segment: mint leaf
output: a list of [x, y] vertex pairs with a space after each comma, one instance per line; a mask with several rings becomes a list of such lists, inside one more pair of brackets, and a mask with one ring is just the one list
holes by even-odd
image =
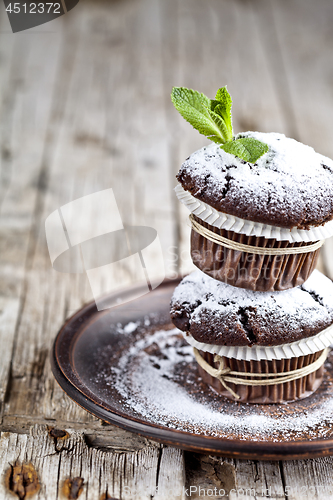
[[[227, 142], [231, 140], [232, 140], [232, 131], [229, 130], [227, 126], [221, 115], [220, 115], [214, 111], [210, 110], [208, 110], [209, 114], [211, 118], [218, 127], [222, 135], [225, 139], [226, 140], [222, 142]], [[221, 143], [221, 141], [213, 141], [216, 142]], [[217, 108], [216, 106], [215, 111]]]
[[210, 100], [207, 96], [194, 90], [183, 87], [174, 87], [171, 94], [171, 98], [174, 105], [181, 115], [198, 131], [216, 143], [221, 144], [221, 148], [225, 151], [249, 162], [253, 163], [269, 149], [267, 145], [251, 137], [247, 137], [233, 140], [232, 115], [231, 117], [232, 100], [226, 86], [220, 88], [217, 92], [214, 100]]
[[223, 130], [227, 130], [227, 128], [223, 122], [223, 118], [211, 110], [211, 100], [203, 94], [193, 90], [182, 87], [174, 87], [172, 91], [171, 98], [174, 105], [181, 115], [197, 130], [202, 134], [206, 136], [214, 142], [222, 144], [226, 142], [230, 137], [226, 136]]
[[253, 138], [247, 137], [249, 138], [242, 138], [228, 142], [222, 145], [221, 148], [228, 153], [233, 154], [238, 157], [242, 159], [251, 163], [255, 163], [259, 157], [260, 157], [269, 150], [268, 146], [264, 143]]
[[227, 127], [230, 132], [230, 141], [233, 135], [232, 120], [231, 110], [232, 106], [232, 99], [228, 91], [226, 86], [221, 88], [217, 91], [215, 99], [212, 103], [212, 107], [213, 111], [219, 114], [223, 118], [225, 123]]

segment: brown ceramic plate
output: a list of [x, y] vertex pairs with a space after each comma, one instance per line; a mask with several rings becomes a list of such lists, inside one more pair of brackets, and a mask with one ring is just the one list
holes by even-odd
[[[324, 382], [316, 393], [304, 400], [282, 405], [252, 405], [233, 402], [220, 397], [202, 382], [189, 347], [178, 330], [174, 329], [169, 317], [169, 304], [172, 293], [179, 280], [165, 282], [153, 291], [134, 300], [125, 302], [133, 293], [133, 289], [117, 294], [123, 304], [98, 312], [94, 303], [86, 305], [66, 322], [55, 339], [52, 355], [52, 368], [54, 376], [62, 388], [76, 403], [102, 420], [158, 441], [196, 452], [214, 453], [237, 458], [269, 460], [311, 458], [333, 454], [333, 378], [332, 357], [327, 361]], [[115, 297], [108, 296], [106, 302]]]

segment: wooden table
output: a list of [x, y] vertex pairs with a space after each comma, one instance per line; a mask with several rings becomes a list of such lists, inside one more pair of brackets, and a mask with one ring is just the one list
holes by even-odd
[[[0, 342], [1, 354], [0, 377], [1, 413], [0, 461], [1, 465], [0, 499], [14, 498], [7, 488], [18, 488], [22, 466], [26, 463], [25, 480], [33, 491], [35, 470], [41, 486], [34, 499], [76, 498], [83, 483], [81, 498], [153, 499], [203, 498], [202, 487], [209, 498], [218, 499], [220, 488], [230, 491], [229, 498], [250, 498], [327, 499], [333, 496], [332, 458], [283, 462], [235, 460], [189, 453], [155, 443], [99, 421], [74, 404], [57, 385], [50, 370], [49, 351], [56, 334], [65, 319], [93, 297], [86, 274], [61, 274], [52, 269], [45, 238], [44, 223], [49, 214], [71, 200], [109, 187], [113, 188], [123, 221], [131, 225], [144, 224], [157, 229], [165, 254], [166, 274], [170, 277], [191, 270], [186, 212], [174, 196], [175, 175], [184, 158], [208, 142], [181, 119], [171, 105], [169, 95], [173, 85], [189, 86], [212, 96], [218, 87], [227, 84], [234, 100], [234, 131], [255, 130], [282, 132], [312, 146], [318, 151], [333, 158], [333, 30], [333, 3], [329, 0], [146, 0], [81, 1], [76, 8], [49, 24], [13, 35], [1, 3], [0, 39], [1, 249]], [[333, 278], [332, 243], [328, 242], [322, 253], [321, 269]], [[118, 287], [130, 284], [133, 277], [125, 267], [115, 278]], [[177, 487], [185, 488], [178, 498], [169, 491]], [[27, 498], [23, 484], [18, 498]]]

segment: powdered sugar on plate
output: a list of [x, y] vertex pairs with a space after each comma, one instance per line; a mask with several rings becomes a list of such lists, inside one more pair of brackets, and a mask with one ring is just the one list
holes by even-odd
[[[333, 398], [323, 398], [318, 392], [303, 401], [281, 405], [255, 405], [233, 402], [220, 397], [202, 382], [198, 374], [191, 347], [185, 343], [179, 330], [170, 330], [161, 329], [138, 339], [130, 345], [129, 349], [123, 352], [116, 365], [112, 365], [111, 372], [102, 374], [116, 389], [123, 399], [125, 406], [145, 421], [158, 424], [169, 428], [193, 433], [198, 435], [225, 438], [233, 437], [241, 440], [264, 441], [269, 437], [269, 441], [278, 442], [288, 440], [303, 440], [306, 433], [306, 440], [333, 437]], [[325, 380], [327, 391], [332, 380]]]

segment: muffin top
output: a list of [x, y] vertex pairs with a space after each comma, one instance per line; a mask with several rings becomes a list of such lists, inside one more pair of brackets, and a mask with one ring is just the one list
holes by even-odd
[[200, 271], [196, 271], [184, 278], [175, 290], [171, 302], [171, 318], [176, 327], [191, 334], [196, 341], [210, 344], [233, 346], [275, 346], [300, 340], [316, 334], [333, 324], [333, 282], [318, 271], [314, 271], [308, 280], [302, 285], [286, 291], [276, 292], [255, 292], [231, 286], [213, 279]]
[[315, 152], [314, 149], [282, 134], [271, 133], [247, 132], [236, 135], [235, 139], [251, 137], [266, 143], [270, 149], [253, 164], [226, 152], [216, 144], [205, 147], [193, 153], [183, 164], [177, 176], [182, 187], [196, 198], [225, 213], [248, 220], [285, 228], [308, 229], [312, 226], [319, 226], [333, 218], [333, 160]]

